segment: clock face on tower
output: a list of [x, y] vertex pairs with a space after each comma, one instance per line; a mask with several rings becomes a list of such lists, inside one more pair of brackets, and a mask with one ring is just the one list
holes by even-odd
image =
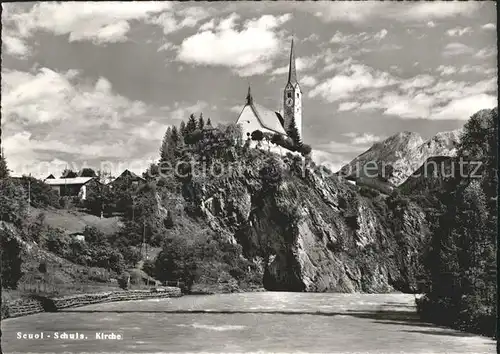
[[291, 98], [287, 98], [286, 102], [285, 102], [288, 107], [291, 107], [293, 104], [293, 99]]

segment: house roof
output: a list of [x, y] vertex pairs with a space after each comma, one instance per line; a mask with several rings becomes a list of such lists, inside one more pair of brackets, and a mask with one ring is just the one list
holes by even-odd
[[77, 177], [73, 178], [65, 178], [51, 179], [47, 179], [43, 182], [49, 185], [83, 185], [94, 179], [94, 177]]
[[143, 181], [145, 181], [146, 180], [142, 177], [127, 169], [124, 171], [114, 180], [112, 181], [114, 182], [122, 178], [126, 177], [130, 177], [135, 180], [139, 179]]

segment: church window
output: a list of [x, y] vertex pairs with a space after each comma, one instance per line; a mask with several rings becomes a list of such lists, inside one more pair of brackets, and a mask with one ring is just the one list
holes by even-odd
[[292, 98], [292, 93], [291, 92], [287, 92], [287, 98]]
[[299, 98], [299, 93], [297, 91], [297, 98]]

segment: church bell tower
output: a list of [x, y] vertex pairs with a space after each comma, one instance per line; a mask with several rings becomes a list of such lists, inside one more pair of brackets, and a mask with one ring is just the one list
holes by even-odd
[[287, 134], [294, 122], [301, 138], [302, 136], [302, 93], [297, 78], [294, 49], [294, 44], [292, 39], [290, 56], [289, 67], [288, 80], [284, 90], [283, 109], [284, 127]]

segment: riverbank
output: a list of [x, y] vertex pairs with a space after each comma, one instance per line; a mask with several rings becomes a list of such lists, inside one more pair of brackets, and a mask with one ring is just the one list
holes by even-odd
[[47, 297], [34, 295], [24, 298], [13, 300], [2, 301], [1, 319], [4, 319], [29, 315], [44, 312], [56, 312], [63, 309], [83, 306], [93, 304], [109, 302], [137, 300], [152, 298], [159, 298], [178, 297], [182, 296], [181, 288], [176, 287], [163, 287], [154, 291], [150, 290], [128, 290], [112, 291], [97, 293], [78, 294], [59, 297]]

